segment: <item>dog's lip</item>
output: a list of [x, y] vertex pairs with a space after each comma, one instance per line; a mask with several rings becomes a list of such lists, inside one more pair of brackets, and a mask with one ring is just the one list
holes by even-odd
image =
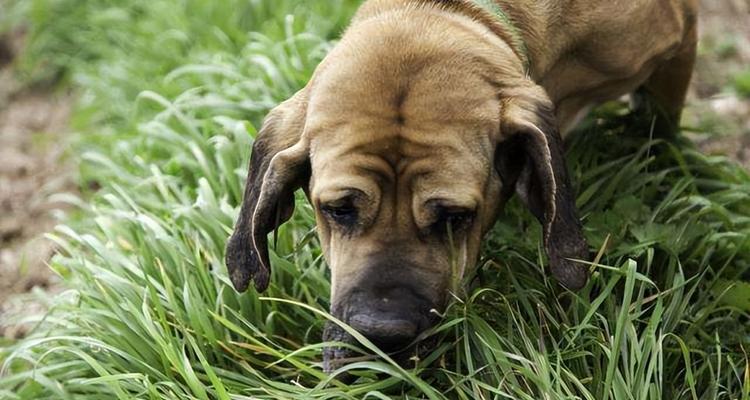
[[[377, 359], [377, 355], [360, 353], [346, 347], [330, 346], [326, 346], [323, 350], [323, 362], [322, 366], [325, 373], [331, 374], [340, 368], [352, 363]], [[388, 351], [384, 351], [396, 362], [403, 367], [412, 366], [423, 356], [429, 353], [436, 348], [437, 340], [437, 336], [431, 335], [427, 338], [418, 338], [418, 342], [413, 342], [407, 346], [398, 350]], [[356, 340], [346, 333], [342, 328], [329, 321], [326, 326], [325, 340], [330, 341], [337, 341], [351, 344], [355, 344]], [[349, 384], [353, 383], [356, 379], [356, 375], [352, 375], [348, 372], [341, 372], [336, 374], [336, 379]]]
[[404, 319], [377, 319], [367, 314], [359, 314], [352, 316], [349, 320], [349, 324], [358, 331], [377, 337], [399, 337], [408, 339], [412, 339], [417, 335], [418, 325], [412, 321]]

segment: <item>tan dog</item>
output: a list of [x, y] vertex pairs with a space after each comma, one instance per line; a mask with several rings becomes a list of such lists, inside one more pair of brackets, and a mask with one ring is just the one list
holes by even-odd
[[[267, 234], [292, 215], [294, 190], [303, 188], [314, 207], [321, 244], [332, 274], [332, 312], [388, 351], [404, 347], [434, 322], [430, 309], [443, 309], [452, 286], [476, 263], [483, 234], [491, 228], [504, 203], [515, 191], [543, 225], [545, 246], [553, 275], [566, 287], [577, 290], [587, 282], [587, 267], [575, 261], [589, 256], [566, 173], [560, 131], [567, 132], [588, 106], [637, 91], [662, 113], [661, 125], [674, 126], [678, 121], [693, 66], [696, 41], [696, 0], [496, 0], [368, 0], [360, 9], [343, 38], [319, 66], [308, 85], [269, 114], [254, 145], [245, 196], [236, 229], [228, 244], [226, 261], [233, 285], [243, 292], [253, 279], [259, 292], [269, 284]], [[348, 340], [336, 327], [328, 329], [327, 339]], [[328, 362], [346, 354], [332, 350], [325, 354]]]

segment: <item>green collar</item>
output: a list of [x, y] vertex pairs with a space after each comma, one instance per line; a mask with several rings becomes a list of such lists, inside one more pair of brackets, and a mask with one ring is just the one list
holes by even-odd
[[527, 46], [520, 31], [516, 26], [510, 17], [495, 0], [471, 0], [469, 1], [498, 18], [503, 25], [508, 28], [513, 43], [511, 44], [520, 57], [525, 69], [528, 73], [530, 66], [530, 59]]

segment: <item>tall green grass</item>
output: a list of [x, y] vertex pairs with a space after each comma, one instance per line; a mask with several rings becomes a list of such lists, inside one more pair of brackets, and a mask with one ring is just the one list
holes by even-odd
[[[41, 63], [54, 62], [55, 75], [68, 76], [81, 93], [79, 117], [82, 182], [97, 182], [102, 189], [79, 204], [85, 218], [57, 228], [52, 237], [62, 250], [51, 266], [65, 279], [68, 288], [31, 336], [0, 351], [0, 398], [17, 399], [172, 399], [338, 399], [343, 398], [516, 399], [750, 399], [750, 372], [745, 351], [750, 341], [750, 175], [721, 158], [702, 156], [687, 142], [654, 140], [621, 124], [620, 107], [603, 107], [570, 141], [568, 155], [589, 242], [599, 255], [592, 265], [593, 280], [581, 294], [562, 292], [544, 272], [539, 226], [517, 202], [512, 202], [485, 242], [484, 256], [464, 298], [454, 299], [441, 324], [430, 333], [436, 344], [404, 369], [385, 356], [367, 357], [340, 370], [360, 377], [353, 385], [322, 373], [321, 332], [327, 316], [329, 283], [315, 233], [312, 209], [300, 196], [294, 218], [281, 228], [272, 253], [273, 273], [269, 292], [238, 295], [230, 286], [223, 263], [223, 248], [237, 213], [251, 144], [264, 112], [303, 85], [355, 7], [355, 2], [273, 0], [147, 2], [84, 1], [34, 0], [27, 14], [33, 23], [27, 72]], [[377, 352], [365, 339], [357, 348]]]

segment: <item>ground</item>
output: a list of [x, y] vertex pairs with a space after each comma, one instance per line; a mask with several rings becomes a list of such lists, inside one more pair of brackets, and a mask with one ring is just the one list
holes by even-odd
[[[22, 336], [29, 326], [17, 323], [20, 318], [44, 309], [45, 292], [58, 289], [57, 280], [45, 265], [56, 250], [51, 242], [43, 238], [44, 233], [50, 231], [64, 208], [64, 203], [54, 201], [55, 194], [75, 191], [73, 165], [66, 157], [66, 139], [73, 95], [50, 87], [23, 87], [13, 73], [13, 61], [23, 49], [23, 32], [19, 31], [0, 38], [0, 337], [15, 338]], [[747, 71], [750, 64], [750, 0], [702, 0], [699, 58], [683, 122], [695, 132], [689, 134], [704, 152], [725, 154], [750, 168], [750, 99], [737, 93], [733, 83], [741, 72]]]
[[51, 196], [73, 189], [71, 166], [65, 159], [65, 134], [68, 130], [71, 96], [65, 93], [57, 93], [49, 88], [26, 88], [19, 84], [12, 71], [12, 61], [22, 48], [23, 34], [18, 32], [3, 38], [0, 52], [0, 251], [0, 337], [18, 337], [24, 334], [27, 325], [15, 323], [17, 319], [44, 309], [42, 303], [30, 298], [39, 296], [24, 295], [33, 289], [54, 290], [57, 279], [47, 268], [46, 262], [54, 253], [54, 246], [50, 241], [43, 238], [43, 234], [53, 228], [55, 223], [55, 211], [63, 209], [63, 204], [52, 201]]
[[750, 0], [701, 0], [700, 21], [700, 38], [699, 53], [690, 94], [683, 122], [688, 126], [705, 133], [691, 135], [703, 151], [710, 153], [724, 154], [750, 168], [750, 98], [743, 97], [734, 90], [736, 77], [741, 73], [750, 71]]

